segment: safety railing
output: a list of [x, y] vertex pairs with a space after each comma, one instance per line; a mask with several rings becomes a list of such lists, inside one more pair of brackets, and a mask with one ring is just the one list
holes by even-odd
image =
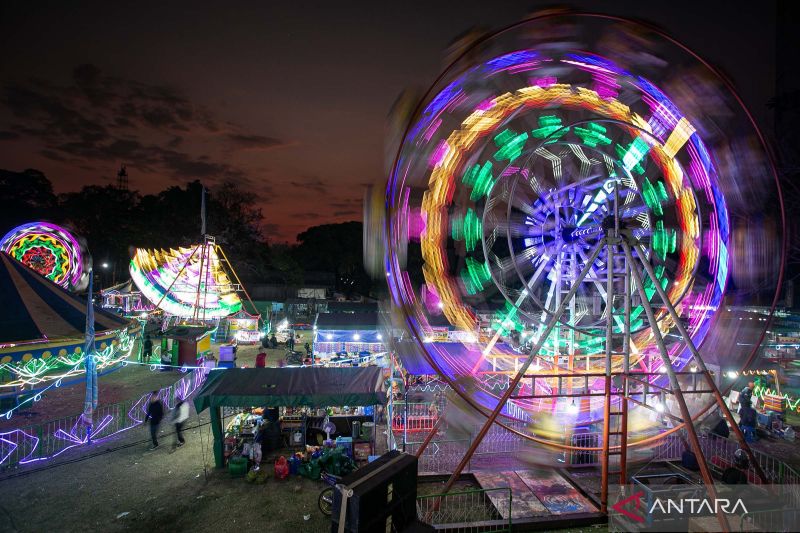
[[440, 530], [457, 533], [511, 532], [511, 522], [512, 494], [510, 488], [501, 488], [472, 490], [442, 494], [425, 495], [417, 497], [417, 515], [419, 520], [429, 524]]
[[776, 508], [774, 509], [743, 513], [737, 525], [731, 524], [732, 528], [738, 526], [737, 531], [744, 532], [760, 531], [765, 532], [788, 532], [797, 531], [798, 524], [800, 524], [800, 509], [786, 509]]
[[432, 430], [439, 416], [439, 410], [435, 403], [430, 402], [406, 403], [401, 401], [393, 402], [392, 409], [392, 431], [404, 431], [412, 432]]
[[[0, 469], [53, 460], [68, 450], [105, 441], [114, 436], [143, 424], [151, 394], [148, 393], [134, 400], [99, 407], [93, 412], [90, 439], [87, 431], [89, 427], [82, 414], [73, 415], [35, 425], [9, 430], [0, 431]], [[187, 398], [202, 385], [206, 375], [204, 369], [195, 369], [171, 385], [160, 389], [158, 395], [167, 409], [174, 409], [176, 397]]]
[[[418, 472], [428, 474], [450, 473], [454, 470], [468, 449], [470, 441], [466, 439], [460, 440], [443, 440], [430, 442], [418, 460]], [[406, 444], [406, 452], [413, 455], [417, 455], [421, 442], [410, 442]]]

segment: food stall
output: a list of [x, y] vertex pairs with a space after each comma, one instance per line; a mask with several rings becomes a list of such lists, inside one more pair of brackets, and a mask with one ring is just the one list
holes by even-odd
[[[305, 446], [308, 434], [329, 433], [336, 444], [348, 447], [355, 459], [373, 454], [375, 437], [374, 422], [375, 406], [386, 402], [384, 371], [378, 367], [349, 367], [337, 368], [315, 367], [290, 367], [286, 368], [250, 368], [219, 370], [211, 372], [206, 382], [193, 400], [198, 413], [210, 408], [215, 465], [223, 468], [228, 458], [245, 455], [259, 417], [276, 417], [275, 409], [281, 430], [287, 428], [289, 446]], [[232, 418], [225, 423], [223, 408]], [[354, 422], [359, 423], [354, 436]], [[237, 414], [232, 408], [241, 408]]]

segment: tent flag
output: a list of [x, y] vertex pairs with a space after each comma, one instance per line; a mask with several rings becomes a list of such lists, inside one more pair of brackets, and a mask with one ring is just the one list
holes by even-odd
[[84, 351], [85, 357], [86, 391], [84, 409], [84, 416], [90, 425], [91, 423], [93, 411], [97, 406], [97, 384], [96, 363], [94, 359], [95, 345], [94, 311], [92, 298], [93, 280], [93, 271], [90, 271], [87, 298], [87, 304]]

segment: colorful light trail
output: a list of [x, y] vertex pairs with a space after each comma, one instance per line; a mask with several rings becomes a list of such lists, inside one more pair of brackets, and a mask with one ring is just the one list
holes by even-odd
[[88, 273], [91, 268], [91, 260], [85, 248], [76, 237], [63, 227], [47, 222], [31, 222], [12, 228], [0, 241], [0, 249], [38, 273], [64, 288], [72, 290], [82, 290], [88, 282]]

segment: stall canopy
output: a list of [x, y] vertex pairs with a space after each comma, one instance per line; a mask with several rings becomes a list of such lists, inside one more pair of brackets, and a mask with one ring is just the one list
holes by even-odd
[[315, 367], [308, 368], [298, 367], [294, 368], [253, 368], [218, 370], [212, 371], [203, 387], [194, 399], [194, 404], [198, 413], [210, 408], [211, 427], [214, 438], [213, 447], [216, 467], [224, 466], [223, 451], [223, 435], [221, 407], [269, 407], [292, 406], [324, 407], [331, 406], [366, 406], [386, 403], [385, 384], [381, 367], [361, 367], [339, 368]]
[[385, 385], [381, 367], [361, 367], [339, 368], [317, 367], [307, 368], [299, 367], [294, 368], [251, 368], [214, 371], [195, 398], [194, 403], [198, 413], [210, 407], [230, 406], [237, 407], [248, 407], [261, 406], [268, 407], [291, 406], [324, 407], [329, 406], [365, 406], [386, 403]]

